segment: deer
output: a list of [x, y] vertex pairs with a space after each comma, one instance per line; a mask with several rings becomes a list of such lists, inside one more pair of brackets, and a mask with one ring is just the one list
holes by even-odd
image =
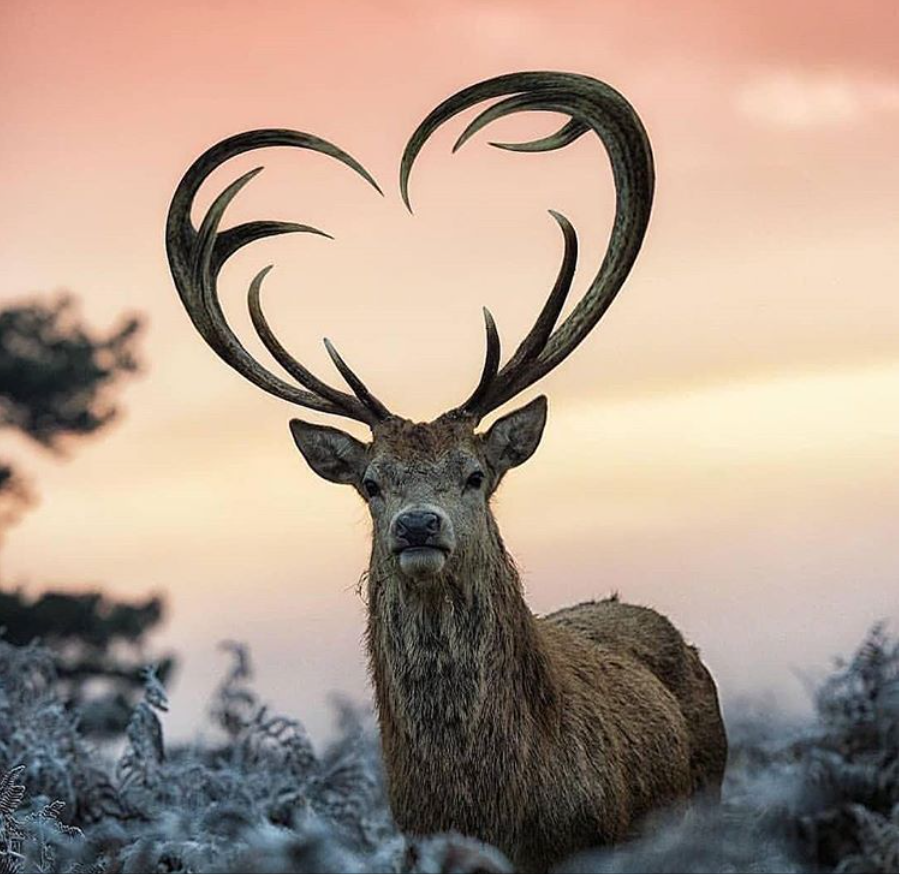
[[578, 259], [578, 236], [566, 216], [550, 211], [562, 234], [563, 254], [558, 276], [531, 329], [502, 367], [500, 335], [489, 309], [484, 309], [486, 351], [479, 381], [465, 401], [428, 423], [396, 416], [371, 392], [327, 338], [324, 346], [350, 393], [322, 381], [286, 350], [269, 325], [260, 302], [267, 266], [250, 283], [247, 298], [251, 322], [261, 342], [292, 383], [250, 354], [225, 319], [216, 285], [228, 257], [258, 239], [295, 232], [329, 236], [315, 227], [282, 221], [253, 221], [219, 230], [227, 206], [262, 167], [242, 175], [213, 201], [198, 228], [191, 223], [192, 204], [204, 180], [229, 158], [263, 147], [293, 147], [332, 156], [381, 194], [375, 180], [351, 154], [312, 134], [284, 129], [257, 130], [231, 136], [208, 149], [188, 169], [173, 195], [166, 227], [167, 254], [175, 286], [197, 333], [225, 363], [265, 392], [306, 409], [363, 423], [372, 433], [367, 443], [336, 427], [292, 419], [289, 426], [297, 448], [317, 476], [356, 490], [371, 514], [371, 555], [364, 581], [367, 616], [365, 639], [391, 810], [398, 827], [411, 836], [453, 831], [498, 847], [522, 871], [544, 871], [583, 849], [626, 841], [658, 810], [686, 811], [699, 800], [719, 798], [728, 746], [714, 680], [695, 649], [660, 612], [610, 596], [537, 617], [526, 604], [522, 579], [501, 537], [491, 501], [508, 472], [528, 460], [538, 448], [547, 418], [547, 398], [541, 395], [478, 431], [482, 419], [531, 387], [572, 353], [603, 317], [633, 267], [649, 223], [655, 170], [649, 140], [636, 111], [615, 88], [583, 74], [525, 71], [499, 76], [458, 91], [428, 114], [412, 135], [401, 158], [401, 197], [410, 211], [409, 178], [416, 158], [433, 133], [457, 114], [488, 103], [458, 137], [454, 150], [495, 120], [518, 113], [555, 113], [567, 120], [553, 135], [523, 143], [492, 143], [503, 150], [536, 153], [564, 148], [588, 132], [598, 136], [611, 161], [616, 194], [615, 217], [603, 263], [581, 299], [560, 323]]

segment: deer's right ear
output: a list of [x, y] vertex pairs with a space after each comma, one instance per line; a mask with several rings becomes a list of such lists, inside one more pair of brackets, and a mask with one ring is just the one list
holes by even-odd
[[351, 435], [338, 429], [309, 423], [294, 418], [290, 423], [290, 430], [297, 445], [305, 459], [314, 472], [325, 479], [340, 484], [358, 484], [364, 473], [367, 463], [367, 446]]

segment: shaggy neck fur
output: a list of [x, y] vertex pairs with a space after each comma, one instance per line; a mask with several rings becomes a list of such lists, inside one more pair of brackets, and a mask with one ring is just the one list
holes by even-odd
[[450, 745], [459, 754], [471, 753], [477, 740], [519, 731], [527, 712], [545, 710], [553, 698], [551, 679], [533, 616], [524, 601], [519, 575], [505, 550], [494, 520], [490, 517], [485, 539], [454, 556], [440, 576], [423, 584], [414, 584], [402, 577], [394, 564], [374, 546], [369, 575], [369, 617], [367, 634], [371, 668], [380, 720], [387, 747], [398, 743], [425, 754], [432, 744]]

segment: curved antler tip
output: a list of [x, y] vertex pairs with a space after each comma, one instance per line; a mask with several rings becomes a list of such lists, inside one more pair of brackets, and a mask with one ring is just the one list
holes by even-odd
[[569, 219], [562, 213], [553, 209], [549, 209], [548, 212], [551, 216], [565, 233], [574, 233], [574, 227]]
[[543, 141], [531, 141], [523, 143], [514, 143], [508, 142], [490, 141], [488, 145], [501, 150], [515, 152], [534, 152], [542, 150], [535, 148], [535, 144]]
[[481, 130], [482, 125], [478, 124], [479, 120], [477, 117], [472, 123], [464, 129], [455, 142], [451, 151], [453, 155], [476, 133]]
[[258, 271], [251, 281], [248, 291], [248, 303], [252, 314], [260, 309], [260, 293], [262, 284], [265, 278], [274, 267], [273, 263]]
[[240, 184], [241, 187], [261, 173], [265, 168], [264, 166], [260, 165], [248, 171], [239, 177], [236, 183]]
[[498, 363], [500, 354], [500, 341], [499, 332], [494, 317], [486, 306], [482, 308], [488, 345], [494, 349]]

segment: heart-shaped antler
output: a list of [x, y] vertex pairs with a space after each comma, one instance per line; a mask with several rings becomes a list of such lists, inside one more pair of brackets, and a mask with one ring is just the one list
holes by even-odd
[[[444, 101], [425, 118], [409, 140], [401, 162], [400, 185], [404, 202], [409, 206], [408, 181], [414, 161], [433, 131], [457, 114], [485, 101], [500, 98], [471, 121], [455, 144], [454, 151], [489, 123], [513, 113], [535, 111], [561, 113], [569, 119], [555, 135], [524, 144], [491, 144], [510, 151], [543, 152], [562, 148], [591, 130], [601, 139], [611, 160], [616, 191], [616, 213], [606, 255], [586, 293], [566, 319], [555, 328], [569, 291], [577, 262], [577, 236], [566, 217], [551, 211], [564, 236], [564, 255], [558, 278], [532, 329], [502, 369], [499, 333], [488, 309], [484, 311], [487, 349], [481, 379], [471, 396], [453, 412], [478, 420], [531, 385], [560, 363], [581, 343], [611, 305], [637, 257], [649, 220], [654, 184], [653, 161], [647, 134], [635, 112], [622, 95], [604, 83], [583, 75], [549, 72], [533, 72], [504, 75], [466, 88]], [[181, 300], [200, 335], [225, 362], [263, 390], [296, 404], [322, 412], [349, 417], [373, 426], [393, 415], [374, 397], [326, 339], [327, 351], [354, 394], [347, 394], [319, 380], [283, 347], [270, 328], [260, 305], [260, 287], [271, 266], [259, 272], [249, 287], [248, 302], [254, 327], [269, 352], [300, 386], [292, 385], [265, 368], [244, 348], [227, 323], [218, 298], [217, 277], [226, 260], [244, 245], [265, 237], [297, 231], [330, 236], [311, 226], [272, 221], [253, 221], [219, 232], [224, 211], [240, 190], [262, 169], [252, 170], [227, 187], [213, 203], [197, 230], [189, 218], [195, 197], [204, 180], [225, 161], [244, 152], [268, 146], [290, 146], [327, 154], [349, 167], [380, 192], [376, 182], [353, 157], [325, 140], [295, 131], [274, 129], [253, 131], [233, 136], [215, 145], [194, 162], [178, 185], [169, 211], [166, 234], [169, 263]]]
[[565, 147], [590, 130], [599, 137], [610, 157], [616, 190], [616, 214], [606, 254], [599, 271], [581, 300], [559, 327], [554, 330], [571, 285], [577, 259], [577, 239], [573, 227], [563, 215], [550, 211], [564, 234], [564, 257], [556, 283], [533, 327], [507, 363], [500, 369], [500, 338], [491, 314], [485, 309], [486, 345], [485, 365], [477, 388], [457, 410], [478, 420], [537, 381], [556, 366], [578, 346], [606, 312], [624, 282], [638, 254], [649, 220], [654, 188], [653, 154], [643, 125], [628, 101], [610, 86], [587, 76], [554, 72], [527, 72], [500, 76], [466, 88], [444, 101], [423, 120], [408, 142], [401, 162], [400, 185], [404, 201], [409, 208], [408, 180], [416, 158], [426, 141], [441, 125], [458, 114], [485, 101], [504, 97], [481, 112], [465, 129], [454, 146], [454, 152], [474, 134], [495, 120], [514, 113], [535, 111], [560, 113], [570, 117], [562, 129], [549, 137], [522, 144], [491, 143], [498, 148], [523, 152], [545, 152]]

